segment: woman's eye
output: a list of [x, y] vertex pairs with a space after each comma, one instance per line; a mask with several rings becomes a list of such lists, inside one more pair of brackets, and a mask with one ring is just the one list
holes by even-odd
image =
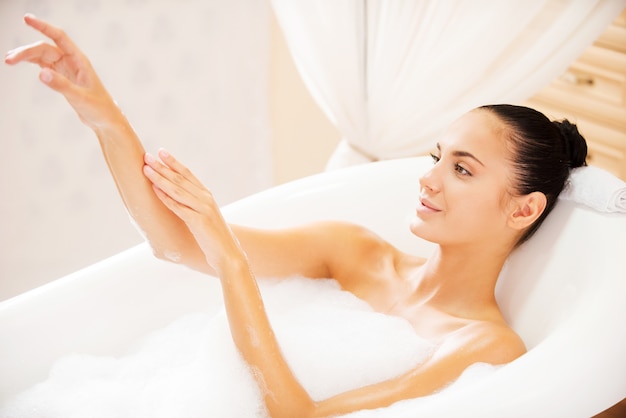
[[[454, 170], [459, 174], [465, 176], [472, 176], [471, 172], [458, 163], [454, 164]], [[433, 153], [429, 153], [433, 161], [433, 164], [437, 164], [441, 159], [441, 157]]]
[[472, 174], [466, 169], [459, 164], [455, 164], [455, 169], [459, 174], [467, 176], [471, 176]]

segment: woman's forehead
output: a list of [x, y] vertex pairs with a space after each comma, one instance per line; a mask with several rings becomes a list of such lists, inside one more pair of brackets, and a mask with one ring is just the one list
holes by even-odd
[[467, 146], [480, 149], [499, 148], [502, 144], [502, 139], [506, 126], [494, 115], [486, 111], [476, 110], [465, 114], [454, 122], [439, 141], [439, 143], [442, 148]]

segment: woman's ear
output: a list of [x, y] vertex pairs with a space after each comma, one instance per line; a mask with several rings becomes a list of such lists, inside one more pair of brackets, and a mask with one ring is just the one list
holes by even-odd
[[533, 192], [523, 196], [516, 197], [513, 199], [514, 203], [513, 208], [509, 217], [508, 222], [511, 227], [518, 230], [522, 230], [533, 224], [543, 212], [546, 206], [547, 200], [545, 195], [540, 192]]

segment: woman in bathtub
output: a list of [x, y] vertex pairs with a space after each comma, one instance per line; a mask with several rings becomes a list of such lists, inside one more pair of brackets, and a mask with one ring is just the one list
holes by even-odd
[[[260, 386], [268, 412], [273, 417], [335, 416], [357, 410], [384, 407], [400, 400], [431, 394], [457, 378], [472, 363], [504, 364], [525, 353], [524, 343], [506, 323], [493, 296], [497, 279], [508, 254], [531, 236], [551, 210], [568, 177], [570, 168], [585, 165], [586, 145], [575, 126], [565, 122], [551, 122], [536, 110], [510, 105], [485, 106], [469, 112], [456, 121], [441, 138], [433, 155], [434, 166], [415, 184], [419, 199], [411, 229], [416, 236], [439, 244], [427, 260], [401, 252], [372, 233], [352, 224], [328, 222], [277, 231], [259, 230], [226, 224], [210, 193], [183, 164], [162, 149], [155, 157], [146, 153], [138, 137], [101, 82], [85, 56], [62, 30], [32, 16], [25, 16], [25, 22], [53, 40], [55, 44], [39, 43], [12, 50], [5, 56], [5, 63], [31, 62], [41, 66], [40, 81], [64, 95], [84, 123], [95, 131], [124, 203], [144, 233], [157, 257], [163, 258], [176, 253], [176, 261], [220, 278], [232, 337]], [[435, 343], [437, 348], [425, 362], [395, 378], [321, 400], [312, 400], [284, 360], [270, 324], [254, 277], [285, 277], [294, 275], [336, 279], [341, 287], [369, 303], [374, 310], [408, 319], [417, 334]]]

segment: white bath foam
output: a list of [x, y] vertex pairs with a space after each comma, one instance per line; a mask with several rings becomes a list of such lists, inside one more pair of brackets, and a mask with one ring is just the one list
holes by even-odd
[[[417, 336], [408, 321], [394, 316], [384, 315], [373, 311], [370, 306], [350, 293], [340, 290], [336, 281], [290, 280], [267, 284], [263, 287], [268, 313], [283, 353], [295, 374], [313, 399], [322, 399], [355, 388], [385, 380], [401, 374], [425, 359], [434, 347], [431, 343]], [[290, 296], [300, 291], [300, 295], [296, 298]]]
[[[183, 417], [188, 418], [212, 416], [227, 417], [264, 417], [260, 393], [248, 369], [232, 343], [224, 311], [216, 315], [196, 314], [186, 316], [143, 339], [125, 356], [117, 358], [75, 354], [62, 358], [55, 364], [48, 380], [23, 393], [0, 411], [0, 417], [42, 417], [108, 417]], [[283, 351], [295, 374], [314, 398], [319, 399], [356, 387], [390, 378], [411, 368], [430, 353], [432, 345], [416, 336], [405, 320], [372, 312], [369, 306], [349, 293], [341, 291], [335, 282], [303, 279], [261, 282], [261, 287], [268, 312]], [[364, 412], [365, 416], [388, 417], [388, 410], [407, 411], [413, 401], [404, 401], [384, 410]]]
[[235, 349], [223, 318], [212, 318], [204, 314], [194, 314], [182, 318], [147, 338], [131, 353], [119, 358], [74, 354], [61, 358], [54, 366], [47, 380], [18, 396], [15, 402], [0, 412], [0, 417], [66, 417], [70, 418], [89, 417], [117, 418], [128, 417], [185, 417], [198, 418], [207, 416], [244, 417], [264, 416], [259, 410], [261, 403], [256, 386]]

